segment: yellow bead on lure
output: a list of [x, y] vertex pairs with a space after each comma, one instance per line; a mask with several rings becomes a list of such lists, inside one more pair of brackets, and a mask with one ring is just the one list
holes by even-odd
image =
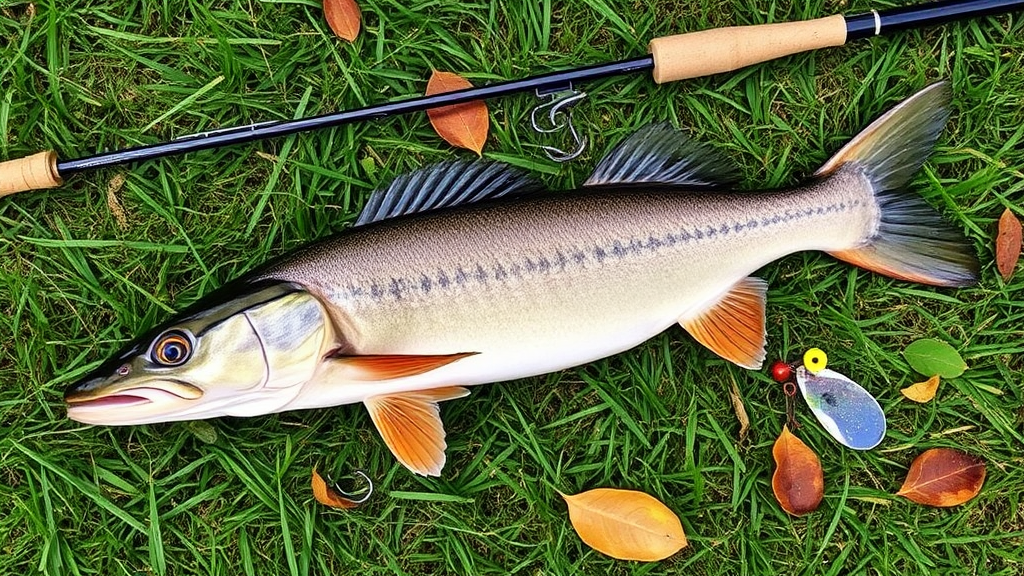
[[804, 367], [812, 374], [816, 374], [827, 367], [827, 356], [825, 352], [818, 348], [811, 348], [805, 352], [803, 359]]
[[765, 357], [765, 282], [749, 275], [782, 256], [804, 250], [824, 250], [840, 259], [896, 278], [942, 286], [974, 284], [979, 264], [969, 244], [920, 198], [902, 189], [928, 156], [948, 116], [949, 86], [939, 83], [924, 89], [874, 122], [823, 166], [806, 185], [783, 190], [727, 192], [714, 188], [728, 180], [728, 171], [714, 153], [664, 125], [653, 125], [626, 139], [607, 156], [580, 190], [544, 195], [530, 179], [503, 165], [483, 162], [448, 163], [398, 178], [387, 190], [373, 194], [354, 228], [313, 244], [230, 283], [133, 342], [65, 393], [69, 418], [90, 424], [125, 425], [232, 415], [245, 416], [362, 402], [397, 460], [418, 474], [439, 475], [445, 461], [445, 438], [437, 403], [467, 395], [467, 386], [520, 378], [568, 368], [624, 351], [678, 323], [700, 343], [737, 365], [757, 369]]

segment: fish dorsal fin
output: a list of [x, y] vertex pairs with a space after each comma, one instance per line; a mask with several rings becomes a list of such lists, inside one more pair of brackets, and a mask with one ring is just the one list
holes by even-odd
[[378, 189], [372, 193], [355, 224], [357, 226], [399, 216], [472, 203], [512, 195], [519, 195], [541, 190], [540, 183], [524, 173], [504, 163], [478, 160], [445, 162], [399, 176], [385, 189]]
[[617, 145], [601, 161], [584, 186], [619, 184], [654, 184], [700, 186], [719, 186], [733, 183], [737, 172], [730, 162], [713, 149], [693, 140], [667, 123], [655, 123], [643, 127]]
[[692, 318], [680, 319], [680, 324], [699, 342], [723, 358], [748, 369], [757, 369], [761, 367], [765, 357], [765, 304], [767, 285], [761, 278], [750, 277], [741, 280], [709, 307]]
[[375, 425], [386, 444], [398, 461], [414, 473], [426, 476], [439, 476], [446, 461], [445, 433], [440, 415], [439, 402], [463, 397], [469, 394], [469, 390], [462, 387], [444, 387], [368, 398], [364, 402]]

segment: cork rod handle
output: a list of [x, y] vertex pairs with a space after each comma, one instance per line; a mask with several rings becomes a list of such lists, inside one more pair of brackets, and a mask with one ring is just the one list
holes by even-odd
[[656, 82], [663, 83], [731, 71], [750, 65], [814, 49], [844, 45], [847, 35], [846, 19], [841, 14], [828, 17], [805, 21], [714, 29], [653, 39], [648, 47], [655, 64], [653, 75]]
[[0, 162], [0, 197], [26, 191], [52, 188], [60, 185], [63, 181], [57, 170], [57, 154], [53, 151], [46, 151], [22, 158]]

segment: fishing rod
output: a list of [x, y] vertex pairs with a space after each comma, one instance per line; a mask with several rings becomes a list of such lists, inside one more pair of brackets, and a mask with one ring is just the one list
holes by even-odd
[[[811, 20], [713, 29], [658, 38], [649, 42], [649, 55], [611, 63], [594, 65], [454, 91], [295, 120], [264, 122], [188, 135], [166, 142], [128, 148], [72, 160], [60, 160], [52, 150], [0, 163], [0, 197], [20, 192], [60, 186], [65, 178], [84, 171], [293, 134], [323, 128], [532, 91], [540, 95], [573, 90], [574, 84], [598, 79], [650, 71], [657, 84], [732, 71], [750, 65], [820, 48], [840, 46], [852, 41], [892, 32], [940, 24], [952, 21], [1005, 13], [1024, 8], [1024, 0], [941, 0], [917, 5], [852, 15], [835, 15]], [[549, 103], [549, 120], [553, 123], [566, 104], [579, 99], [580, 93], [571, 92], [568, 100]], [[560, 159], [568, 159], [583, 150], [579, 149], [575, 154], [562, 154]], [[534, 127], [540, 131], [535, 114], [533, 118]]]

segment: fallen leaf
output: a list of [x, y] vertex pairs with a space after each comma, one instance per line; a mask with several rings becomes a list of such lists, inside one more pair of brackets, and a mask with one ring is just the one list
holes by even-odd
[[108, 184], [107, 193], [107, 204], [119, 226], [123, 230], [128, 229], [128, 222], [126, 213], [119, 199], [118, 195], [126, 180], [124, 173], [118, 173], [112, 178]]
[[[485, 102], [480, 100], [460, 104], [440, 107], [427, 110], [428, 117], [435, 130], [445, 141], [454, 146], [469, 149], [480, 155], [488, 134], [489, 126], [488, 110]], [[471, 83], [457, 74], [434, 70], [429, 80], [426, 91], [427, 96], [473, 87]]]
[[355, 509], [361, 504], [344, 496], [333, 487], [327, 485], [326, 481], [320, 476], [314, 467], [312, 474], [311, 485], [314, 497], [320, 503], [334, 508], [345, 509]]
[[912, 368], [919, 373], [927, 376], [938, 375], [945, 379], [959, 377], [967, 369], [967, 365], [957, 351], [947, 343], [934, 339], [921, 339], [910, 344], [904, 351], [904, 356]]
[[986, 474], [985, 464], [982, 459], [957, 450], [944, 448], [926, 450], [913, 461], [903, 485], [897, 495], [905, 497], [917, 503], [937, 507], [948, 507], [962, 504], [977, 495], [981, 488]]
[[795, 516], [807, 514], [817, 509], [823, 497], [824, 491], [823, 471], [817, 455], [805, 444], [785, 427], [774, 444], [773, 451], [776, 467], [772, 480], [773, 491], [781, 507], [788, 513]]
[[1007, 207], [999, 220], [998, 233], [996, 240], [996, 261], [997, 267], [1004, 281], [1009, 281], [1020, 257], [1022, 244], [1022, 225], [1015, 215]]
[[745, 439], [750, 426], [750, 421], [747, 413], [737, 385], [735, 379], [732, 379], [731, 385], [730, 396], [738, 422], [740, 426], [739, 433], [739, 441], [743, 442]]
[[361, 19], [361, 11], [355, 0], [323, 0], [324, 13], [328, 23], [333, 32], [339, 37], [350, 42], [354, 41], [360, 31]]
[[574, 528], [584, 543], [601, 553], [621, 560], [655, 561], [664, 559], [676, 553], [688, 544], [680, 521], [676, 514], [656, 498], [642, 492], [616, 489], [595, 489], [575, 495], [562, 495], [568, 506], [570, 518]]
[[916, 383], [908, 387], [901, 389], [901, 393], [910, 400], [920, 403], [926, 403], [933, 399], [937, 391], [940, 381], [940, 375], [934, 375], [926, 381]]

